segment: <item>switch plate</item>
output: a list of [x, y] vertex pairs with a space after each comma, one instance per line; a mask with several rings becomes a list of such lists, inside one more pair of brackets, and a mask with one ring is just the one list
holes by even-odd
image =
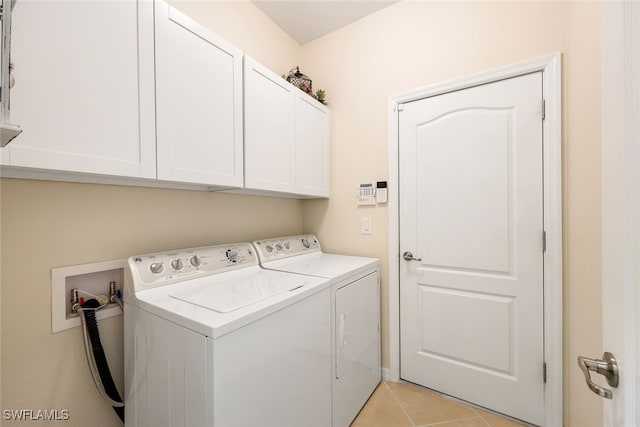
[[369, 235], [372, 234], [372, 221], [371, 217], [362, 217], [361, 226], [361, 233], [365, 235]]

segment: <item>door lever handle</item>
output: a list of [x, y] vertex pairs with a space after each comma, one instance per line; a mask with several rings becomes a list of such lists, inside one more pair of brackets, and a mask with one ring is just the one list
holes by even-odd
[[413, 254], [410, 252], [409, 251], [405, 251], [403, 254], [403, 259], [407, 261], [422, 261], [422, 258], [414, 258]]
[[605, 376], [608, 384], [613, 387], [617, 387], [619, 383], [619, 374], [617, 362], [612, 353], [604, 352], [602, 360], [586, 358], [582, 356], [578, 356], [578, 364], [584, 375], [588, 386], [593, 392], [606, 399], [612, 399], [612, 391], [603, 387], [596, 385], [591, 379], [589, 370], [595, 372], [601, 375]]

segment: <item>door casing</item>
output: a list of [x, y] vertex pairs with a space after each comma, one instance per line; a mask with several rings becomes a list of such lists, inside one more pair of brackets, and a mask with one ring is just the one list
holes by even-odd
[[563, 345], [562, 258], [562, 166], [561, 131], [561, 53], [554, 53], [549, 55], [470, 76], [432, 85], [390, 96], [388, 101], [389, 183], [389, 284], [389, 372], [384, 372], [385, 380], [400, 381], [400, 312], [399, 297], [400, 285], [399, 274], [401, 249], [399, 245], [399, 149], [398, 110], [404, 103], [505, 79], [533, 72], [542, 71], [543, 75], [544, 120], [543, 135], [543, 161], [544, 225], [546, 233], [546, 250], [544, 254], [544, 350], [546, 366], [545, 407], [545, 426], [563, 425], [562, 403], [563, 399]]

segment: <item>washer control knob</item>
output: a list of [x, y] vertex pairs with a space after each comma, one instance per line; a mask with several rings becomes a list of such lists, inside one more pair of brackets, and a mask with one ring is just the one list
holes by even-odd
[[290, 243], [291, 242], [285, 242], [284, 245], [285, 249], [288, 250], [289, 250], [291, 246]]
[[172, 267], [174, 271], [179, 271], [183, 269], [184, 265], [182, 259], [178, 258], [171, 260], [171, 267]]
[[302, 238], [302, 243], [304, 247], [308, 249], [311, 245], [308, 239], [305, 237], [306, 238]]
[[275, 248], [277, 252], [281, 252], [283, 249], [283, 245], [281, 243], [277, 243], [275, 246]]
[[267, 245], [265, 248], [265, 249], [268, 253], [272, 253], [274, 249], [271, 245]]
[[164, 264], [161, 262], [154, 262], [150, 264], [149, 269], [153, 274], [161, 274], [164, 270]]
[[189, 260], [190, 264], [194, 267], [196, 267], [196, 268], [200, 266], [202, 262], [201, 259], [197, 255], [193, 255]]
[[228, 260], [232, 263], [236, 263], [239, 261], [238, 252], [239, 251], [229, 249], [229, 250], [226, 251], [226, 256]]

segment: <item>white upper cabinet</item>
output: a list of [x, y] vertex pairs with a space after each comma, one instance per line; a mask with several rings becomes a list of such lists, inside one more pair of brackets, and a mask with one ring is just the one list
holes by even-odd
[[243, 187], [242, 68], [242, 52], [162, 1], [155, 1], [156, 104], [157, 124], [157, 171], [159, 180], [232, 187]]
[[155, 142], [153, 65], [153, 25], [152, 2], [130, 0], [125, 1], [72, 1], [68, 2], [32, 1], [18, 1], [13, 11], [11, 59], [14, 64], [15, 87], [11, 90], [11, 121], [21, 126], [24, 132], [3, 149], [3, 165], [142, 178], [155, 178]]
[[329, 110], [317, 101], [301, 91], [296, 90], [295, 102], [296, 116], [296, 194], [318, 197], [329, 197]]
[[243, 52], [161, 0], [77, 1], [17, 1], [12, 16], [12, 59], [15, 85], [11, 91], [11, 121], [24, 131], [0, 151], [0, 161], [8, 175], [94, 182], [128, 182], [157, 186], [222, 189], [242, 189], [304, 197], [329, 197], [329, 111], [321, 104], [250, 58], [246, 58], [243, 77]]
[[244, 77], [245, 89], [245, 187], [250, 189], [265, 190], [292, 193], [296, 191], [295, 176], [296, 148], [295, 143], [295, 106], [293, 101], [294, 87], [285, 80], [245, 55], [245, 73]]
[[329, 197], [329, 140], [328, 136], [329, 112], [324, 106], [251, 58], [245, 56], [244, 76], [245, 90], [245, 188], [252, 190], [260, 190], [284, 193], [306, 197]]

